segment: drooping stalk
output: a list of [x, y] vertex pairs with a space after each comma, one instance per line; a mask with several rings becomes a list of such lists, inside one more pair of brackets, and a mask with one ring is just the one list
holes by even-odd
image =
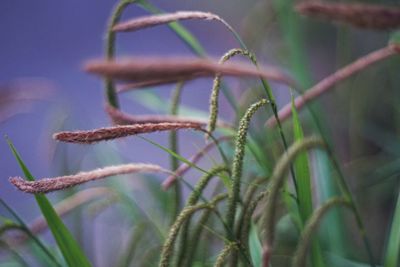
[[229, 242], [229, 243], [225, 245], [223, 249], [218, 256], [216, 261], [214, 267], [220, 267], [224, 266], [225, 261], [229, 254], [238, 249], [236, 242]]
[[319, 224], [326, 213], [332, 208], [336, 206], [341, 205], [352, 208], [348, 200], [340, 197], [335, 198], [331, 199], [324, 204], [314, 212], [307, 222], [305, 226], [293, 257], [293, 261], [292, 267], [306, 267], [307, 253], [313, 239], [312, 236], [315, 231], [316, 231]]
[[[209, 105], [209, 114], [210, 112], [209, 118], [208, 131], [212, 133], [215, 129], [218, 117], [219, 101], [218, 101], [220, 86], [221, 88], [221, 81], [222, 77], [221, 74], [217, 74], [214, 79], [213, 84], [212, 91], [210, 96]], [[230, 50], [224, 54], [219, 61], [220, 64], [222, 64], [229, 60], [233, 57], [237, 55], [242, 55], [248, 57], [253, 63], [254, 61], [254, 55], [249, 52], [249, 51], [241, 49], [232, 49]]]
[[262, 106], [268, 103], [268, 100], [262, 99], [254, 104], [248, 109], [243, 117], [240, 122], [236, 137], [235, 144], [235, 153], [232, 168], [232, 184], [229, 195], [228, 208], [226, 219], [228, 228], [233, 233], [227, 238], [233, 241], [234, 237], [234, 224], [236, 213], [237, 205], [239, 201], [240, 195], [241, 178], [242, 174], [244, 156], [245, 152], [247, 132], [250, 124], [250, 121], [255, 112]]
[[176, 239], [178, 235], [179, 231], [186, 220], [196, 212], [205, 209], [213, 209], [217, 203], [226, 197], [222, 195], [215, 198], [210, 202], [187, 207], [183, 209], [171, 227], [162, 249], [161, 254], [161, 258], [159, 263], [159, 267], [165, 267], [169, 266], [169, 263], [172, 256], [175, 243]]
[[274, 243], [275, 235], [275, 222], [277, 203], [280, 190], [284, 183], [288, 169], [290, 168], [291, 163], [295, 158], [299, 154], [310, 149], [318, 147], [323, 147], [324, 143], [319, 138], [311, 137], [309, 138], [304, 138], [302, 141], [294, 143], [289, 149], [287, 153], [285, 153], [277, 163], [270, 179], [271, 181], [269, 188], [269, 192], [268, 197], [266, 201], [266, 206], [263, 220], [263, 224], [265, 228], [265, 241], [263, 249], [263, 266], [268, 267], [272, 249]]
[[[187, 202], [185, 206], [186, 207], [192, 206], [196, 204], [203, 192], [206, 187], [211, 179], [220, 173], [225, 172], [229, 172], [229, 168], [225, 166], [216, 166], [201, 178], [194, 188], [192, 192], [189, 196]], [[190, 226], [190, 222], [191, 218], [188, 218], [182, 227], [182, 231], [181, 238], [179, 242], [179, 250], [177, 254], [178, 256], [178, 266], [181, 266], [185, 259], [185, 254], [190, 244], [187, 244], [189, 228]]]
[[[245, 254], [249, 256], [248, 249], [248, 235], [246, 235], [246, 237], [242, 239], [241, 235], [244, 227], [246, 227], [246, 222], [245, 224], [246, 217], [252, 203], [253, 198], [255, 194], [261, 183], [267, 180], [266, 178], [259, 178], [248, 186], [243, 201], [241, 215], [238, 223], [235, 230], [236, 236], [243, 249]], [[231, 252], [231, 256], [232, 254], [230, 261], [232, 266], [234, 264], [238, 261], [238, 251], [236, 250]]]

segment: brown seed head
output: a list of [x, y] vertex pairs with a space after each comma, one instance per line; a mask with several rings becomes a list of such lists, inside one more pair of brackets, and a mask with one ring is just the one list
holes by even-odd
[[296, 10], [303, 15], [313, 17], [324, 19], [330, 21], [334, 21], [352, 25], [356, 27], [370, 29], [381, 30], [385, 30], [397, 28], [400, 26], [400, 8], [393, 6], [374, 5], [366, 4], [329, 3], [320, 1], [308, 1], [299, 4], [296, 6]]
[[126, 32], [134, 31], [145, 28], [159, 25], [168, 23], [179, 20], [197, 19], [208, 20], [216, 20], [226, 24], [220, 17], [214, 14], [206, 12], [194, 11], [179, 11], [174, 13], [160, 14], [141, 17], [137, 18], [124, 22], [118, 24], [113, 27], [113, 31]]
[[84, 183], [104, 178], [111, 176], [124, 174], [150, 172], [163, 172], [170, 173], [157, 165], [149, 164], [124, 164], [126, 165], [111, 166], [87, 172], [81, 172], [74, 175], [64, 176], [53, 178], [44, 178], [40, 180], [34, 181], [27, 181], [19, 177], [12, 177], [8, 180], [20, 190], [25, 192], [34, 194], [39, 193], [46, 193], [54, 191], [61, 190]]
[[112, 79], [123, 81], [129, 81], [137, 83], [142, 82], [150, 82], [157, 81], [160, 85], [163, 81], [167, 82], [184, 80], [210, 76], [212, 77], [218, 74], [222, 75], [235, 76], [262, 77], [272, 81], [282, 82], [291, 86], [295, 86], [293, 80], [277, 69], [272, 67], [260, 69], [260, 70], [251, 65], [242, 63], [232, 62], [222, 65], [217, 62], [209, 59], [191, 58], [156, 58], [146, 57], [142, 58], [128, 59], [115, 61], [111, 60], [106, 61], [102, 60], [96, 60], [88, 62], [85, 68], [88, 72], [106, 77]]
[[112, 127], [103, 128], [87, 131], [70, 131], [60, 132], [53, 135], [53, 138], [59, 141], [74, 143], [89, 144], [101, 141], [105, 141], [128, 136], [133, 135], [156, 132], [159, 131], [173, 131], [183, 129], [187, 129], [202, 130], [198, 123], [193, 123], [185, 122], [179, 123], [177, 122], [173, 123], [165, 122], [160, 123], [148, 123], [129, 125], [119, 125]]

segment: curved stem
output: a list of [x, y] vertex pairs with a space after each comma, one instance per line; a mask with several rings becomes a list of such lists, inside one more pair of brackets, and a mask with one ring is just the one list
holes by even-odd
[[306, 138], [299, 142], [294, 143], [288, 150], [280, 159], [276, 165], [271, 178], [271, 182], [267, 201], [266, 202], [266, 209], [264, 217], [265, 235], [265, 242], [263, 252], [263, 266], [268, 267], [269, 263], [270, 253], [272, 249], [274, 241], [275, 233], [275, 220], [277, 203], [280, 190], [285, 180], [288, 169], [294, 159], [298, 155], [302, 152], [314, 148], [324, 146], [324, 143], [320, 139], [313, 137], [309, 138]]
[[[213, 132], [215, 129], [217, 123], [218, 115], [219, 103], [218, 99], [219, 95], [219, 92], [221, 85], [222, 74], [217, 74], [214, 78], [212, 91], [211, 92], [209, 103], [209, 123], [207, 128], [209, 132]], [[231, 49], [223, 55], [219, 61], [219, 64], [223, 64], [229, 60], [233, 57], [237, 55], [242, 55], [248, 57], [252, 62], [256, 61], [254, 59], [254, 55], [249, 52], [249, 51], [241, 49]]]
[[[122, 14], [126, 7], [138, 1], [139, 0], [121, 0], [116, 6], [110, 18], [107, 28], [106, 36], [105, 41], [105, 51], [107, 60], [113, 59], [115, 55], [115, 51], [116, 33], [112, 29], [119, 21]], [[105, 84], [106, 97], [109, 104], [110, 105], [115, 108], [119, 108], [119, 104], [118, 99], [113, 81], [110, 79], [106, 78], [104, 82]]]
[[174, 223], [171, 227], [161, 253], [161, 257], [159, 267], [165, 267], [169, 266], [169, 262], [173, 252], [175, 241], [180, 229], [185, 221], [193, 214], [198, 211], [204, 209], [214, 209], [215, 205], [220, 201], [226, 197], [222, 194], [221, 196], [208, 203], [199, 204], [194, 206], [189, 206], [182, 210], [182, 211], [179, 215]]
[[[251, 207], [250, 207], [252, 203], [253, 198], [260, 184], [267, 180], [264, 178], [259, 178], [254, 182], [249, 185], [246, 191], [242, 207], [241, 216], [239, 220], [239, 222], [235, 230], [236, 236], [236, 237], [243, 248], [245, 254], [249, 256], [248, 247], [248, 242], [247, 233], [245, 238], [242, 238], [241, 234], [243, 230], [244, 227], [247, 227], [245, 222], [247, 213]], [[232, 254], [230, 262], [231, 262], [231, 266], [237, 262], [238, 258], [238, 252], [233, 250]], [[253, 211], [251, 211], [252, 215]]]
[[337, 197], [328, 201], [315, 211], [311, 217], [310, 217], [305, 226], [301, 237], [296, 250], [294, 254], [292, 267], [306, 267], [307, 254], [308, 250], [313, 239], [312, 237], [314, 232], [317, 230], [319, 224], [324, 216], [329, 210], [338, 205], [343, 205], [343, 206], [351, 208], [351, 205], [348, 200], [344, 198]]
[[214, 267], [222, 267], [226, 259], [232, 251], [237, 250], [238, 248], [236, 242], [229, 242], [229, 243], [225, 245], [223, 249], [218, 256], [216, 261]]
[[[196, 204], [202, 194], [203, 191], [206, 187], [211, 179], [217, 175], [222, 172], [229, 172], [229, 168], [225, 166], [216, 166], [201, 178], [194, 188], [192, 192], [189, 196], [187, 202], [186, 207], [192, 206]], [[177, 254], [178, 256], [178, 266], [182, 266], [185, 258], [185, 254], [189, 245], [187, 242], [190, 223], [191, 218], [189, 217], [183, 226], [183, 228], [180, 242], [179, 243], [179, 250]]]

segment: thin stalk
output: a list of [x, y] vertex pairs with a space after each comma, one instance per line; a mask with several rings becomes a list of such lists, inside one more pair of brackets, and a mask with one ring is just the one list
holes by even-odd
[[[137, 2], [137, 0], [121, 0], [116, 6], [113, 11], [107, 27], [105, 42], [106, 58], [109, 60], [115, 57], [115, 53], [116, 33], [112, 30], [114, 26], [118, 23], [125, 8], [131, 4]], [[106, 78], [104, 82], [105, 83], [105, 87], [107, 100], [110, 105], [115, 108], [119, 108], [119, 104], [118, 99], [113, 81], [110, 79]]]
[[[172, 94], [171, 98], [171, 102], [170, 115], [177, 115], [179, 111], [179, 105], [184, 82], [179, 82], [176, 87]], [[175, 199], [174, 208], [172, 215], [172, 220], [171, 225], [175, 219], [178, 215], [181, 207], [182, 191], [180, 183], [174, 183], [174, 195]], [[179, 154], [178, 141], [178, 133], [175, 131], [171, 131], [169, 134], [170, 149], [174, 152]], [[179, 167], [179, 162], [177, 158], [170, 155], [170, 160], [171, 170], [174, 171]]]

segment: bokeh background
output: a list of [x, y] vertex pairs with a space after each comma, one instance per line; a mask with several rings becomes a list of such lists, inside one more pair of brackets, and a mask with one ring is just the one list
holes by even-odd
[[[108, 163], [137, 162], [153, 162], [169, 168], [168, 155], [137, 137], [121, 141], [99, 144], [92, 147], [58, 144], [51, 137], [54, 132], [64, 129], [89, 129], [110, 125], [105, 113], [102, 80], [81, 71], [84, 60], [103, 56], [105, 30], [110, 13], [116, 1], [75, 0], [65, 1], [51, 1], [1, 0], [0, 5], [0, 121], [0, 134], [11, 139], [35, 177], [50, 177], [98, 167]], [[400, 78], [398, 74], [400, 63], [398, 58], [380, 63], [349, 80], [318, 101], [324, 114], [321, 118], [325, 130], [333, 140], [340, 161], [361, 207], [376, 257], [381, 255], [397, 192], [400, 167], [399, 116]], [[221, 16], [237, 30], [262, 64], [277, 65], [299, 80], [304, 88], [318, 81], [336, 69], [369, 52], [386, 45], [391, 33], [360, 30], [310, 19], [297, 17], [301, 43], [293, 43], [288, 34], [289, 28], [284, 25], [295, 14], [279, 17], [271, 0], [254, 0], [206, 1], [187, 0], [183, 1], [151, 1], [164, 11], [189, 10], [210, 11]], [[168, 27], [161, 26], [133, 33], [118, 35], [117, 53], [122, 56], [147, 55], [193, 55], [190, 51]], [[28, 222], [40, 214], [32, 196], [17, 191], [7, 182], [10, 176], [22, 174], [4, 138], [0, 142], [0, 197], [12, 206]], [[182, 23], [201, 41], [210, 57], [220, 58], [228, 49], [239, 47], [231, 34], [218, 22], [186, 21]], [[125, 95], [121, 98], [122, 108], [126, 111], [137, 114], [166, 112], [172, 85], [150, 90], [160, 98], [158, 103], [152, 94], [140, 92]], [[207, 112], [212, 79], [191, 82], [181, 98], [184, 104], [199, 114]], [[113, 263], [108, 257], [112, 251], [101, 254], [109, 244], [100, 241], [90, 256], [98, 266], [109, 266]], [[200, 137], [192, 138], [186, 131], [181, 142], [182, 154], [188, 156], [194, 153], [204, 140]], [[287, 103], [290, 95], [288, 88], [273, 86], [280, 106]], [[123, 19], [148, 14], [138, 7], [132, 6], [123, 14]], [[228, 79], [237, 97], [244, 92], [243, 83], [234, 79]], [[103, 226], [113, 227], [114, 221], [106, 216], [95, 227], [100, 233]], [[232, 118], [232, 111], [223, 99], [222, 117], [228, 120]], [[166, 134], [155, 134], [151, 138], [164, 145], [168, 144]], [[303, 112], [302, 118], [308, 133], [313, 132], [308, 114]], [[54, 202], [69, 193], [54, 193], [49, 196]], [[373, 3], [398, 4], [397, 1], [363, 1]], [[72, 228], [78, 231], [80, 226], [67, 219]], [[115, 232], [111, 231], [100, 238], [104, 241]], [[131, 185], [140, 194], [140, 184]], [[0, 207], [0, 215], [5, 210]]]

